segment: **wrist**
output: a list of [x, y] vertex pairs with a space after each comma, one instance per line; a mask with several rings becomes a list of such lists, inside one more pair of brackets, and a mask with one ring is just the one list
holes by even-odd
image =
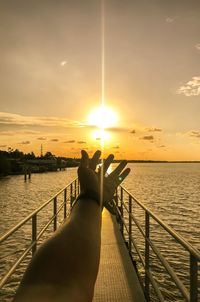
[[87, 200], [91, 200], [95, 202], [100, 206], [101, 206], [101, 204], [100, 193], [97, 192], [93, 190], [88, 190], [84, 192], [81, 192], [77, 198], [76, 199], [73, 205], [74, 207], [74, 205], [78, 200], [83, 199]]

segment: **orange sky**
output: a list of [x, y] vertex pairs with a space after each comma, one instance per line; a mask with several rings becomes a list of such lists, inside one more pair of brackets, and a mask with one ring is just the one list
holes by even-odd
[[[0, 64], [0, 150], [7, 150], [9, 146], [27, 152], [33, 151], [38, 155], [42, 143], [44, 152], [49, 150], [57, 155], [77, 157], [81, 148], [92, 150], [101, 147], [101, 142], [94, 137], [95, 128], [88, 125], [88, 114], [101, 104], [102, 43], [101, 36], [101, 0], [76, 1], [68, 0], [56, 2], [50, 0], [42, 1], [0, 1], [1, 35]], [[200, 21], [200, 2], [181, 0], [131, 1], [105, 0], [105, 103], [117, 113], [118, 121], [114, 126], [107, 130], [110, 138], [105, 141], [105, 153], [113, 152], [117, 158], [172, 160], [200, 160], [200, 125], [199, 121], [200, 105], [200, 39], [199, 35]]]

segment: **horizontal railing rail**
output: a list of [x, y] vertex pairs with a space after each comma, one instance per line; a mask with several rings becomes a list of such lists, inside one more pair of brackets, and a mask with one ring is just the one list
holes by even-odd
[[[58, 215], [63, 209], [63, 218], [62, 223], [66, 219], [70, 212], [72, 204], [76, 197], [79, 192], [79, 184], [78, 179], [75, 179], [65, 187], [62, 189], [51, 198], [44, 203], [38, 208], [34, 211], [3, 235], [0, 239], [0, 244], [3, 244], [19, 230], [28, 222], [31, 222], [31, 237], [32, 239], [30, 245], [22, 251], [22, 253], [19, 257], [11, 266], [3, 276], [0, 281], [0, 290], [6, 285], [10, 278], [16, 270], [17, 268], [28, 255], [31, 251], [33, 256], [37, 249], [37, 244], [39, 240], [51, 224], [53, 223], [53, 231], [56, 231], [57, 227], [57, 221]], [[52, 203], [53, 207], [52, 215], [48, 221], [45, 225], [40, 231], [36, 230], [38, 229], [37, 215], [51, 203]], [[58, 197], [63, 194], [63, 200], [60, 206], [57, 208], [58, 201]], [[67, 208], [69, 208], [68, 214], [67, 212]]]
[[[180, 235], [143, 204], [133, 197], [129, 191], [122, 186], [120, 186], [116, 192], [115, 204], [116, 208], [117, 219], [120, 225], [121, 232], [128, 247], [129, 253], [134, 262], [134, 253], [136, 253], [143, 268], [144, 274], [144, 278], [141, 277], [139, 273], [139, 279], [144, 290], [147, 301], [151, 301], [150, 283], [159, 301], [165, 301], [162, 291], [152, 273], [152, 269], [150, 265], [150, 249], [160, 262], [182, 296], [184, 301], [193, 302], [198, 302], [198, 265], [200, 261], [200, 252], [195, 248]], [[189, 256], [188, 265], [190, 273], [189, 279], [189, 290], [173, 269], [168, 260], [162, 254], [160, 250], [156, 245], [151, 238], [151, 220], [157, 223], [160, 227], [187, 252]], [[139, 231], [144, 239], [143, 254], [137, 242], [137, 238], [133, 238], [133, 227], [136, 227]], [[135, 216], [133, 209], [133, 204], [137, 204], [144, 214], [144, 223], [143, 226]]]
[[[165, 298], [163, 292], [154, 276], [150, 261], [150, 250], [152, 251], [174, 283], [185, 301], [198, 302], [198, 265], [200, 261], [200, 252], [196, 249], [174, 230], [164, 222], [141, 202], [134, 198], [130, 192], [122, 186], [119, 186], [116, 193], [115, 203], [117, 219], [120, 225], [120, 229], [128, 248], [130, 256], [135, 264], [135, 255], [139, 256], [136, 265], [140, 262], [143, 268], [144, 276], [137, 270], [139, 279], [144, 290], [147, 301], [150, 301], [152, 297], [151, 285], [159, 302], [164, 302]], [[73, 202], [79, 193], [79, 184], [78, 179], [75, 179], [51, 198], [34, 211], [3, 235], [0, 239], [0, 244], [2, 245], [26, 224], [31, 221], [31, 238], [29, 246], [22, 250], [18, 259], [14, 261], [0, 280], [0, 289], [7, 285], [12, 276], [20, 265], [27, 257], [30, 253], [35, 254], [39, 241], [52, 223], [55, 232], [58, 224], [58, 215], [63, 212], [63, 218], [61, 223], [63, 223], [70, 213]], [[181, 246], [189, 255], [188, 265], [190, 274], [189, 290], [178, 276], [169, 262], [163, 255], [151, 237], [151, 221], [155, 222]], [[49, 204], [52, 204], [52, 212], [51, 216], [42, 228], [38, 231], [38, 214], [42, 212]], [[136, 216], [133, 205], [137, 205], [144, 212], [144, 223], [142, 224]], [[133, 228], [137, 228], [144, 240], [144, 245], [141, 251], [141, 244], [138, 244], [138, 238], [134, 236]], [[58, 206], [58, 200], [61, 195], [62, 201]]]

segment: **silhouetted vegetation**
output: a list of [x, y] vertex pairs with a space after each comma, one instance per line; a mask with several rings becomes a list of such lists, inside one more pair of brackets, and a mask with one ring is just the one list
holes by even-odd
[[8, 151], [4, 151], [0, 150], [0, 176], [4, 176], [12, 174], [24, 174], [27, 170], [33, 172], [37, 173], [51, 171], [55, 171], [64, 169], [67, 167], [74, 167], [78, 165], [78, 161], [72, 158], [62, 157], [57, 157], [50, 152], [46, 152], [43, 156], [37, 156], [32, 152], [26, 154], [18, 150], [19, 149], [14, 150], [9, 147]]

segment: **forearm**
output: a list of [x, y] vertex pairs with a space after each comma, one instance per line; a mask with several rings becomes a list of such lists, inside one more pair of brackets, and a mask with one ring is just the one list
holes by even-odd
[[[21, 298], [28, 287], [30, 293], [31, 287], [38, 288], [39, 285], [40, 298], [43, 290], [46, 298], [48, 291], [50, 295], [50, 301], [64, 301], [65, 300], [57, 297], [60, 296], [60, 291], [64, 290], [63, 297], [68, 298], [70, 301], [91, 301], [94, 287], [98, 271], [100, 255], [101, 227], [101, 208], [94, 200], [78, 200], [73, 209], [69, 219], [58, 231], [54, 236], [50, 239], [40, 248], [27, 270], [25, 274], [17, 296], [19, 299], [15, 301], [21, 301], [20, 296]], [[37, 296], [35, 300], [40, 301]], [[77, 295], [80, 296], [80, 300], [78, 299]], [[58, 296], [54, 293], [58, 292]], [[50, 294], [51, 291], [55, 294]], [[55, 300], [53, 298], [55, 295]]]
[[[89, 278], [93, 282], [95, 282], [98, 271], [99, 262], [100, 256], [101, 232], [101, 222], [102, 212], [100, 207], [95, 201], [91, 200], [78, 200], [74, 206], [71, 214], [69, 222], [65, 225], [63, 227], [59, 233], [60, 239], [63, 242], [67, 234], [66, 247], [65, 246], [66, 255], [72, 255], [72, 259], [77, 258], [76, 266], [78, 270], [78, 274], [83, 274], [85, 279]], [[72, 261], [69, 266], [67, 270], [71, 269], [73, 275], [75, 274], [73, 265], [71, 265]]]

